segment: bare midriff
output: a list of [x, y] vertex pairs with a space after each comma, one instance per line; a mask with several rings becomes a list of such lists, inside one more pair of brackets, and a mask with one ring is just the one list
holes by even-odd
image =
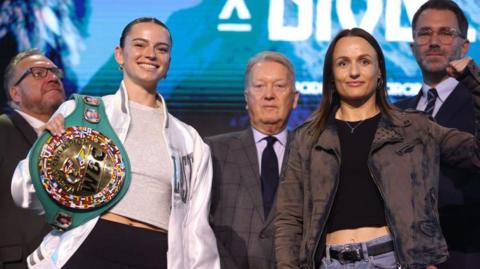
[[339, 245], [355, 243], [359, 243], [369, 241], [390, 234], [389, 230], [387, 226], [381, 227], [364, 227], [353, 229], [348, 229], [340, 230], [327, 234], [326, 239], [326, 243], [330, 245]]
[[161, 228], [142, 222], [129, 218], [124, 216], [109, 212], [108, 212], [101, 216], [102, 219], [127, 225], [139, 228], [151, 230], [164, 233], [167, 233], [167, 231]]

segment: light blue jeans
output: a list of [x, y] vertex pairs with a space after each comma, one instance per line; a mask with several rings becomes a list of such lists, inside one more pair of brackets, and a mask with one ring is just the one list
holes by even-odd
[[[397, 265], [395, 255], [393, 251], [392, 251], [375, 256], [370, 256], [367, 252], [367, 247], [390, 241], [392, 236], [384, 236], [362, 243], [353, 244], [337, 245], [326, 245], [326, 256], [322, 259], [322, 263], [319, 269], [396, 269]], [[356, 248], [362, 250], [364, 259], [360, 261], [342, 264], [339, 260], [334, 259], [330, 257], [330, 249], [337, 250], [339, 251], [348, 247], [354, 249]]]

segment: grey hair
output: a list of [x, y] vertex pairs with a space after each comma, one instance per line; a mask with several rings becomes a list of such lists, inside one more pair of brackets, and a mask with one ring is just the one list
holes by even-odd
[[288, 73], [288, 79], [291, 84], [293, 91], [295, 88], [295, 72], [294, 67], [290, 60], [287, 57], [280, 53], [271, 51], [265, 51], [257, 54], [250, 59], [246, 67], [245, 73], [244, 84], [244, 89], [246, 90], [250, 81], [251, 71], [254, 66], [259, 63], [264, 62], [273, 62], [278, 63], [282, 65], [287, 69]]

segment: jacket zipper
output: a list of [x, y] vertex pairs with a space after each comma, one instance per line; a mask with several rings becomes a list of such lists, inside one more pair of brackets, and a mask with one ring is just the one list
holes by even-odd
[[[395, 231], [392, 226], [390, 221], [388, 211], [387, 213], [387, 209], [385, 206], [385, 214], [387, 225], [392, 235], [392, 239], [394, 247], [394, 254], [396, 258], [397, 262], [398, 268], [402, 268], [398, 254], [398, 249], [399, 249], [397, 244]], [[385, 204], [385, 196], [377, 181], [377, 180], [372, 172], [372, 170], [370, 164], [371, 160], [369, 156], [369, 158], [367, 164], [368, 169], [374, 183], [379, 191], [380, 194]]]
[[[318, 249], [319, 242], [321, 238], [325, 228], [327, 222], [325, 222], [325, 223], [320, 230], [320, 234], [319, 232], [315, 245], [315, 246], [311, 255], [311, 261], [312, 269], [316, 269], [315, 258], [316, 253]], [[337, 192], [339, 183], [339, 174], [338, 172], [336, 179], [334, 189], [333, 196], [332, 196], [328, 206], [328, 211], [326, 216], [326, 220], [327, 220], [333, 206], [333, 202]], [[334, 154], [337, 159], [339, 165], [337, 166], [340, 167], [341, 165], [341, 160], [337, 151], [335, 150], [334, 149]]]

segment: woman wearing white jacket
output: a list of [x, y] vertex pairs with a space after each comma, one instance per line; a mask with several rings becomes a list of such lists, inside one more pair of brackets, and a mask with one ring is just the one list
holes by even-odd
[[[168, 114], [164, 100], [156, 91], [158, 82], [166, 76], [170, 64], [171, 36], [166, 25], [154, 18], [139, 18], [129, 23], [123, 30], [119, 45], [115, 49], [115, 58], [123, 73], [123, 80], [118, 91], [113, 95], [103, 96], [107, 118], [128, 153], [131, 166], [131, 183], [126, 195], [106, 213], [66, 232], [54, 230], [44, 238], [43, 242], [27, 259], [30, 268], [216, 268], [220, 268], [215, 238], [208, 221], [212, 175], [209, 149], [194, 129]], [[41, 213], [43, 209], [35, 194], [29, 171], [28, 157], [17, 166], [12, 183], [12, 194], [15, 201], [21, 207], [35, 209]], [[63, 119], [75, 110], [75, 101], [66, 101], [48, 123], [47, 128], [54, 136], [63, 133]]]

